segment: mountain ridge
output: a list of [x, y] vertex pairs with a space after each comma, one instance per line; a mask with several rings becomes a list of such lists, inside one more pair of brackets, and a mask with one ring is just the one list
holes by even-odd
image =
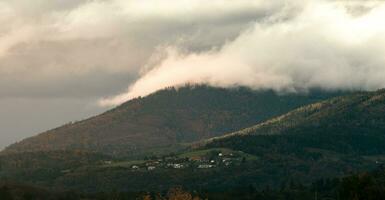
[[244, 128], [284, 113], [298, 107], [341, 94], [340, 92], [333, 92], [313, 91], [306, 94], [292, 94], [280, 95], [271, 90], [261, 91], [254, 91], [250, 89], [241, 87], [229, 89], [212, 87], [204, 85], [189, 85], [178, 89], [168, 88], [143, 97], [136, 98], [102, 114], [85, 120], [65, 125], [19, 142], [9, 146], [1, 153], [8, 153], [28, 151], [63, 150], [83, 150], [101, 152], [114, 155], [123, 154], [129, 155], [136, 154], [146, 151], [167, 151], [182, 148], [184, 143], [189, 143], [213, 137]]
[[[83, 157], [85, 165], [78, 162], [68, 162], [64, 159], [63, 164], [47, 173], [41, 169], [43, 165], [51, 166], [51, 160], [55, 163], [60, 152], [48, 154], [42, 157], [40, 153], [32, 154], [36, 163], [43, 163], [38, 167], [29, 165], [22, 169], [16, 169], [5, 164], [4, 174], [20, 180], [29, 180], [44, 186], [50, 186], [63, 187], [67, 189], [78, 189], [91, 192], [116, 189], [134, 192], [143, 190], [154, 191], [161, 191], [177, 185], [182, 185], [191, 190], [203, 187], [208, 190], [224, 191], [242, 185], [249, 185], [261, 189], [268, 187], [279, 189], [281, 185], [294, 181], [307, 185], [320, 179], [332, 179], [353, 173], [375, 169], [385, 162], [385, 115], [385, 91], [380, 90], [373, 92], [357, 92], [302, 106], [254, 126], [232, 135], [213, 139], [208, 143], [197, 148], [187, 149], [181, 152], [159, 156], [151, 156], [141, 159], [122, 158], [97, 156], [90, 163]], [[14, 160], [16, 164], [21, 162], [18, 156], [13, 155], [8, 157], [3, 157], [5, 163]], [[36, 181], [36, 176], [41, 177], [41, 182]], [[75, 155], [72, 160], [76, 160], [80, 157]], [[23, 159], [25, 163], [29, 163], [29, 159]]]

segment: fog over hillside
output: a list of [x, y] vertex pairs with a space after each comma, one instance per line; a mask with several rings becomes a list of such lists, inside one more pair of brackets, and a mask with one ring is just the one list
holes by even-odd
[[226, 42], [223, 46], [200, 52], [187, 52], [180, 50], [178, 46], [171, 46], [164, 49], [166, 56], [150, 68], [140, 79], [130, 86], [128, 92], [114, 98], [101, 101], [101, 104], [117, 104], [136, 96], [145, 95], [163, 87], [191, 82], [196, 83], [206, 83], [212, 85], [230, 87], [236, 85], [246, 86], [257, 89], [271, 89], [288, 92], [300, 92], [312, 88], [359, 90], [374, 90], [385, 86], [385, 61], [382, 56], [385, 51], [385, 22], [381, 19], [385, 18], [385, 3], [380, 3], [376, 6], [364, 11], [349, 10], [348, 4], [340, 2], [310, 1], [303, 1], [301, 5], [294, 3], [286, 3], [284, 7], [263, 20], [252, 23], [233, 40]]
[[100, 112], [134, 97], [146, 95], [164, 87], [189, 83], [203, 83], [215, 86], [230, 87], [239, 85], [259, 89], [272, 89], [282, 92], [301, 92], [313, 87], [328, 89], [355, 89], [374, 90], [385, 86], [385, 20], [385, 2], [381, 1], [281, 0], [272, 1], [254, 0], [239, 0], [235, 1], [221, 0], [161, 0], [147, 1], [125, 0], [2, 0], [0, 4], [0, 96], [0, 147], [20, 139], [71, 121], [81, 119]]

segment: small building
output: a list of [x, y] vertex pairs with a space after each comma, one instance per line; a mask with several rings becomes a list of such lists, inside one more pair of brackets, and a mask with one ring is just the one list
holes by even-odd
[[134, 165], [130, 168], [135, 169], [139, 169], [139, 166], [135, 165]]
[[175, 169], [180, 169], [184, 167], [183, 164], [174, 163], [170, 163], [166, 165], [169, 167], [171, 167]]
[[200, 156], [193, 156], [189, 158], [190, 161], [194, 161], [201, 162], [202, 160]]
[[112, 163], [112, 161], [104, 161], [104, 164], [109, 165], [113, 164]]
[[200, 169], [204, 169], [213, 168], [214, 166], [215, 165], [206, 164], [202, 164], [197, 167]]
[[175, 164], [174, 163], [173, 168], [178, 169], [183, 168], [183, 165], [181, 164]]
[[157, 168], [154, 166], [148, 166], [147, 170], [148, 168], [148, 172], [149, 171], [155, 170]]

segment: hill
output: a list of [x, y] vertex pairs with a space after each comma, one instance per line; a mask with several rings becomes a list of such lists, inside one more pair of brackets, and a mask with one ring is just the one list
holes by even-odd
[[66, 150], [76, 150], [98, 152], [112, 155], [127, 156], [141, 155], [149, 152], [162, 153], [172, 151], [179, 148], [183, 144], [198, 141], [241, 129], [289, 111], [300, 106], [312, 103], [333, 96], [339, 95], [340, 93], [313, 91], [307, 94], [293, 94], [279, 95], [272, 91], [255, 91], [245, 88], [235, 88], [231, 89], [217, 88], [201, 85], [196, 86], [187, 86], [179, 88], [168, 88], [154, 93], [145, 97], [136, 98], [98, 116], [82, 121], [67, 124], [63, 126], [24, 140], [8, 147], [1, 153], [9, 153]]
[[214, 138], [195, 144], [194, 148], [199, 150], [224, 148], [242, 152], [258, 157], [258, 160], [254, 162], [250, 168], [242, 168], [243, 172], [235, 172], [240, 176], [248, 174], [242, 183], [261, 187], [265, 185], [276, 186], [283, 182], [294, 180], [307, 184], [320, 178], [328, 178], [339, 177], [354, 172], [370, 170], [385, 162], [385, 111], [385, 89], [373, 92], [360, 92], [330, 99], [296, 109], [288, 113], [248, 128], [227, 135]]
[[[19, 181], [27, 181], [38, 185], [90, 192], [107, 191], [124, 191], [128, 192], [149, 191], [164, 191], [175, 186], [183, 185], [188, 191], [203, 190], [219, 194], [239, 187], [254, 188], [259, 191], [266, 187], [278, 191], [282, 186], [302, 184], [308, 186], [319, 179], [331, 179], [344, 176], [353, 173], [371, 170], [385, 163], [385, 149], [384, 145], [385, 137], [385, 118], [383, 114], [385, 107], [385, 90], [373, 92], [359, 92], [334, 98], [298, 108], [285, 114], [231, 134], [210, 139], [183, 152], [137, 160], [112, 158], [106, 162], [106, 158], [95, 157], [95, 161], [77, 165], [68, 166], [65, 173], [58, 167], [60, 173], [53, 174], [37, 180], [26, 172], [34, 172], [26, 167], [24, 171], [19, 168], [12, 173], [12, 167], [6, 168], [3, 172], [5, 178], [13, 178]], [[19, 154], [10, 154], [0, 159], [9, 159]], [[314, 195], [314, 191], [310, 191], [309, 195]]]
[[318, 149], [336, 152], [344, 154], [369, 155], [385, 154], [385, 90], [380, 90], [375, 92], [361, 92], [324, 101], [299, 108], [284, 115], [280, 116], [246, 129], [221, 137], [210, 139], [206, 145], [211, 147], [214, 146], [225, 147], [240, 150], [257, 155], [262, 155], [269, 152], [290, 153], [302, 153], [307, 149]]

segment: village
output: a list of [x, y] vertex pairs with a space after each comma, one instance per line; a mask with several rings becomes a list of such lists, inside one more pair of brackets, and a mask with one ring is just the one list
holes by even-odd
[[220, 151], [209, 151], [199, 152], [195, 154], [183, 155], [175, 156], [177, 155], [164, 156], [160, 158], [149, 158], [141, 161], [124, 163], [115, 163], [112, 161], [105, 161], [105, 166], [118, 166], [127, 168], [133, 171], [153, 171], [159, 169], [202, 169], [200, 170], [221, 167], [228, 167], [242, 164], [247, 160], [254, 159], [247, 156], [246, 154], [238, 152]]

